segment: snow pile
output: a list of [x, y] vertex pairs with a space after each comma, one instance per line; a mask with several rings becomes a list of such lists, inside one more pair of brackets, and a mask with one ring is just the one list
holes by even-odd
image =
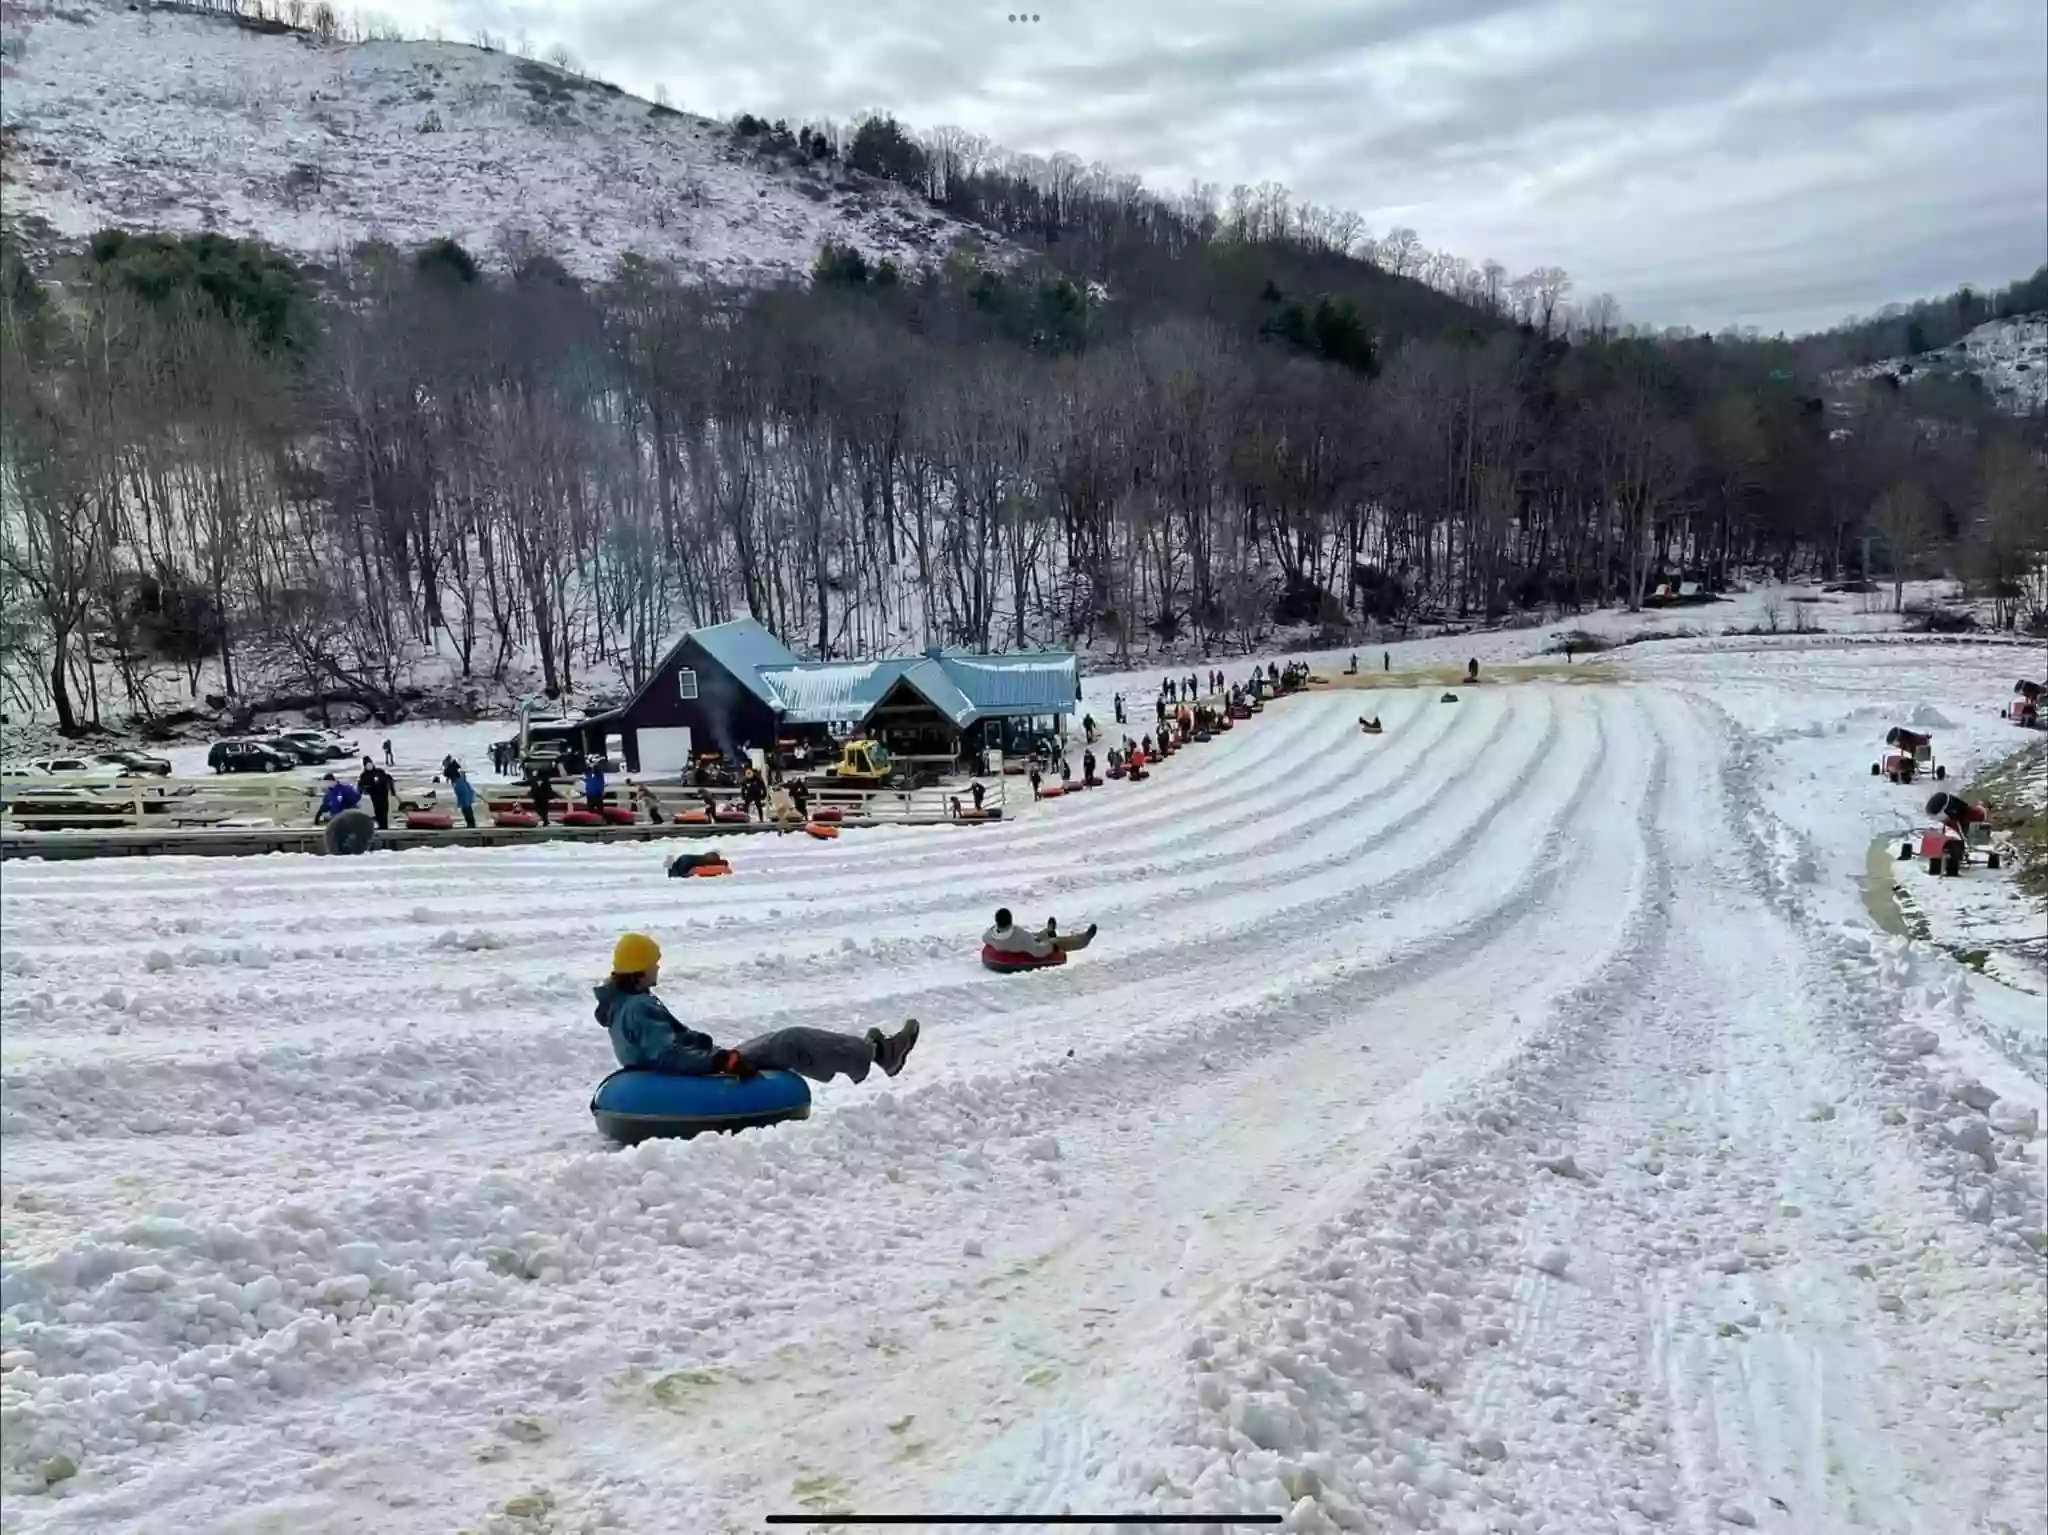
[[447, 235], [488, 261], [530, 239], [582, 277], [606, 276], [619, 256], [632, 251], [707, 280], [751, 282], [803, 275], [827, 238], [912, 264], [942, 256], [966, 231], [899, 190], [829, 169], [776, 170], [747, 158], [722, 123], [664, 108], [532, 61], [453, 44], [422, 42], [315, 43], [311, 39], [161, 7], [81, 0], [36, 13], [0, 97], [7, 147], [6, 207], [11, 220], [38, 216], [73, 238], [108, 226], [253, 236], [319, 260], [374, 238], [407, 247]]

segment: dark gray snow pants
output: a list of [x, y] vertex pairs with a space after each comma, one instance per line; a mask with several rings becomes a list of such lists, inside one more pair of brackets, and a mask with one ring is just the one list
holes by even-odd
[[863, 1082], [874, 1062], [874, 1048], [866, 1037], [807, 1027], [791, 1027], [764, 1034], [737, 1047], [742, 1060], [757, 1070], [787, 1070], [819, 1082], [831, 1081], [835, 1074], [843, 1074], [856, 1083]]

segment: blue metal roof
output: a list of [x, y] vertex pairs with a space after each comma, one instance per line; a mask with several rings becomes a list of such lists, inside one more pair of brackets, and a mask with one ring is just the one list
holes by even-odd
[[1052, 652], [999, 655], [980, 655], [958, 651], [943, 651], [935, 660], [980, 716], [1056, 715], [1073, 712], [1078, 693], [1078, 662], [1072, 654]]
[[861, 723], [898, 683], [908, 684], [960, 730], [981, 718], [1063, 714], [1073, 711], [1079, 671], [1071, 654], [980, 655], [969, 652], [941, 652], [923, 656], [854, 662], [796, 663], [765, 668], [759, 674], [773, 704], [791, 724], [856, 724]]
[[774, 693], [778, 708], [789, 722], [801, 724], [856, 723], [865, 718], [893, 684], [916, 664], [913, 658], [844, 663], [805, 663], [766, 670], [760, 674]]
[[919, 658], [902, 679], [913, 687], [937, 709], [951, 720], [957, 729], [963, 729], [984, 712], [957, 684], [956, 680], [944, 668], [942, 663], [928, 658]]
[[763, 673], [769, 669], [801, 665], [800, 659], [759, 622], [748, 616], [692, 631], [684, 638], [694, 641], [771, 709], [780, 707], [772, 687], [764, 680]]

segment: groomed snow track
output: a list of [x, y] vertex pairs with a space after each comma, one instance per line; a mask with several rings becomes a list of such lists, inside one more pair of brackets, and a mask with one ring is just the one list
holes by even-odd
[[[768, 1512], [1283, 1511], [1294, 1528], [1490, 1532], [2043, 1530], [2042, 1292], [2035, 1166], [1992, 1138], [2005, 1172], [1970, 1182], [1944, 1159], [1907, 1083], [1871, 1053], [1906, 1005], [1898, 976], [1816, 916], [1780, 871], [1787, 831], [1743, 802], [1752, 745], [1711, 703], [1669, 687], [1521, 687], [1295, 698], [1158, 771], [988, 829], [881, 830], [834, 845], [748, 840], [731, 881], [667, 882], [650, 847], [425, 852], [389, 859], [9, 865], [4, 893], [6, 1265], [0, 1387], [9, 1529], [746, 1529]], [[729, 1041], [775, 1026], [926, 1022], [912, 1070], [894, 1084], [823, 1088], [811, 1122], [730, 1139], [603, 1150], [584, 1107], [610, 1056], [587, 992], [616, 933], [637, 926], [664, 940], [664, 996]], [[996, 978], [974, 960], [995, 905], [1104, 926], [1090, 951], [1059, 972]]]

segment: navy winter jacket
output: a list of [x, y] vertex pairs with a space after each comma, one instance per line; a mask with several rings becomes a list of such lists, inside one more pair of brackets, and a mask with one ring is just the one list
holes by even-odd
[[323, 794], [320, 806], [321, 819], [329, 819], [343, 811], [354, 808], [360, 803], [361, 793], [352, 785], [338, 781], [327, 786]]
[[653, 994], [645, 992], [621, 992], [609, 981], [596, 988], [595, 1020], [607, 1028], [617, 1058], [623, 1067], [682, 1075], [713, 1074], [716, 1049], [713, 1039], [683, 1026]]

